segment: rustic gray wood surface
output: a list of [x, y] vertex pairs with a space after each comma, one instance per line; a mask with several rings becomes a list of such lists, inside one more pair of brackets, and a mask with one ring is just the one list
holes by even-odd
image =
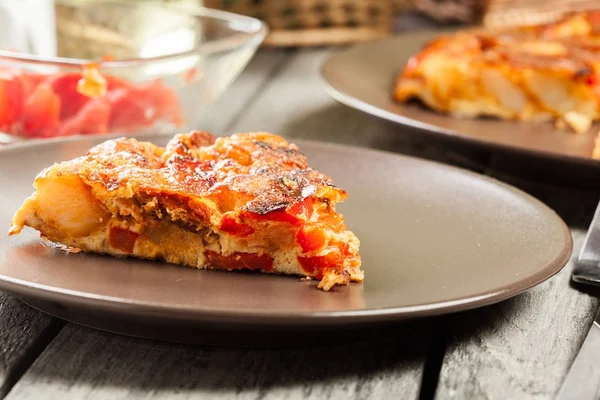
[[[497, 305], [455, 315], [429, 319], [409, 325], [395, 337], [370, 338], [355, 345], [276, 350], [209, 348], [153, 342], [101, 332], [69, 323], [56, 335], [47, 325], [60, 329], [56, 322], [6, 296], [0, 314], [4, 324], [0, 344], [4, 354], [12, 354], [0, 368], [0, 373], [17, 365], [24, 373], [8, 395], [7, 399], [124, 398], [223, 398], [242, 399], [357, 398], [361, 399], [420, 398], [551, 399], [558, 389], [584, 337], [599, 303], [596, 297], [572, 287], [569, 283], [570, 264], [557, 276], [520, 296]], [[223, 134], [255, 130], [268, 130], [288, 137], [328, 141], [383, 149], [445, 162], [495, 176], [528, 191], [556, 209], [572, 228], [575, 244], [579, 246], [600, 195], [596, 189], [585, 189], [549, 184], [551, 169], [537, 180], [518, 171], [530, 172], [531, 168], [510, 156], [401, 131], [399, 127], [335, 103], [325, 92], [318, 73], [319, 66], [330, 50], [262, 51], [229, 91], [206, 115], [202, 128]], [[38, 354], [49, 339], [53, 339], [38, 358], [30, 357], [20, 364], [15, 361], [28, 352]], [[21, 329], [30, 334], [17, 337]], [[24, 371], [27, 360], [32, 365]]]
[[425, 350], [419, 342], [421, 335], [410, 335], [410, 339], [399, 344], [395, 338], [343, 346], [277, 350], [235, 349], [213, 349], [155, 342], [118, 336], [68, 324], [9, 395], [8, 399], [23, 399], [38, 398], [42, 394], [45, 399], [85, 398], [94, 399], [128, 399], [133, 398], [188, 399], [197, 398], [250, 399], [395, 398], [417, 398]]
[[[592, 322], [591, 318], [598, 306], [598, 298], [586, 295], [581, 295], [569, 286], [571, 263], [555, 277], [518, 297], [494, 306], [458, 315], [448, 320], [448, 345], [441, 373], [437, 399], [476, 398], [498, 398], [502, 395], [512, 399], [523, 398], [548, 399], [556, 394], [575, 355], [574, 350], [579, 348]], [[579, 230], [573, 230], [576, 251], [580, 248], [585, 233]]]
[[51, 337], [63, 325], [49, 316], [27, 306], [9, 295], [0, 292], [0, 398], [4, 397], [14, 384], [47, 344], [44, 338]]

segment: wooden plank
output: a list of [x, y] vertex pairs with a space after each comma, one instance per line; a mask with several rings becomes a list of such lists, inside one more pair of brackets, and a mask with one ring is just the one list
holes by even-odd
[[[438, 400], [465, 398], [505, 399], [510, 398], [549, 399], [554, 397], [557, 392], [591, 325], [594, 314], [600, 304], [598, 298], [579, 291], [570, 285], [570, 274], [573, 264], [573, 259], [557, 276], [515, 298], [497, 305], [464, 313], [450, 320], [448, 328], [449, 339], [436, 396]], [[529, 189], [564, 213], [566, 220], [583, 225], [588, 225], [598, 197], [594, 194], [569, 190], [551, 189], [554, 194], [538, 185], [528, 185], [521, 182], [521, 186]], [[576, 256], [581, 246], [586, 229], [574, 228], [572, 232]], [[592, 207], [583, 208], [586, 203]]]
[[69, 398], [104, 399], [108, 398], [137, 399], [186, 399], [199, 398], [240, 399], [345, 399], [354, 398], [378, 400], [384, 398], [416, 399], [418, 395], [424, 348], [424, 339], [420, 331], [407, 331], [395, 338], [390, 336], [351, 345], [326, 346], [307, 348], [271, 350], [215, 348], [202, 348], [183, 345], [155, 342], [119, 336], [69, 324], [15, 387], [7, 398], [11, 400], [44, 398], [48, 400]]
[[230, 128], [228, 133], [251, 131], [268, 131], [292, 138], [337, 141], [351, 144], [376, 147], [379, 138], [386, 135], [394, 127], [384, 121], [366, 116], [361, 113], [337, 103], [325, 92], [323, 83], [319, 75], [319, 67], [331, 50], [325, 49], [305, 49], [292, 55], [292, 59], [280, 73], [277, 79], [270, 82], [256, 99]]
[[255, 97], [262, 89], [269, 80], [276, 76], [277, 72], [286, 61], [288, 52], [280, 51], [259, 51], [237, 79], [227, 91], [213, 104], [202, 115], [201, 119], [196, 128], [218, 134], [226, 131], [228, 127], [236, 118], [241, 113], [245, 110], [249, 103], [252, 103]]
[[0, 399], [20, 377], [41, 351], [40, 345], [44, 344], [46, 340], [51, 340], [57, 329], [62, 325], [47, 315], [27, 306], [12, 296], [1, 292], [0, 294]]

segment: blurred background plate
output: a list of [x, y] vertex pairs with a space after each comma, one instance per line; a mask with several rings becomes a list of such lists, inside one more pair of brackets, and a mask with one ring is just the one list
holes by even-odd
[[334, 54], [327, 59], [322, 68], [322, 74], [328, 86], [328, 92], [337, 100], [346, 105], [370, 114], [402, 125], [406, 127], [439, 136], [464, 140], [479, 145], [496, 148], [501, 148], [554, 159], [559, 159], [596, 167], [600, 165], [600, 160], [593, 157], [600, 124], [596, 123], [586, 134], [577, 134], [556, 129], [553, 123], [523, 123], [490, 119], [458, 119], [428, 109], [418, 104], [399, 104], [394, 101], [392, 96], [395, 80], [411, 56], [417, 54], [427, 42], [447, 31], [428, 31], [407, 34], [392, 38], [366, 43]]

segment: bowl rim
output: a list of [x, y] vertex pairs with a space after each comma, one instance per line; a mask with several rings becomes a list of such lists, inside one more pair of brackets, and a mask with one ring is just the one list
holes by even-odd
[[[63, 57], [42, 56], [6, 50], [0, 50], [0, 60], [13, 60], [21, 63], [65, 67], [80, 67], [92, 64], [100, 66], [105, 69], [125, 67], [146, 66], [152, 63], [193, 56], [200, 54], [207, 55], [221, 53], [248, 45], [252, 47], [258, 47], [265, 39], [269, 31], [267, 25], [259, 19], [226, 11], [218, 10], [200, 6], [186, 6], [167, 4], [155, 4], [144, 3], [142, 7], [167, 10], [193, 17], [202, 17], [228, 23], [232, 29], [238, 33], [225, 38], [200, 43], [191, 49], [181, 52], [167, 54], [150, 57], [141, 57], [110, 60], [102, 60], [82, 59]], [[102, 4], [135, 8], [140, 5], [120, 0], [102, 0]], [[64, 5], [90, 4], [81, 0], [57, 0], [56, 5]]]

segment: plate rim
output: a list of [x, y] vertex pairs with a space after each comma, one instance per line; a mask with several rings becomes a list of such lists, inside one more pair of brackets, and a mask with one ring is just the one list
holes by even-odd
[[[551, 208], [540, 200], [523, 190], [492, 177], [463, 168], [413, 156], [383, 150], [338, 143], [306, 139], [288, 138], [287, 140], [298, 145], [300, 149], [312, 146], [324, 151], [330, 149], [348, 152], [360, 151], [400, 158], [422, 165], [428, 165], [457, 172], [499, 187], [515, 196], [519, 197], [539, 209], [543, 209], [561, 226], [563, 234], [563, 246], [552, 261], [539, 270], [527, 277], [483, 293], [475, 293], [465, 297], [438, 302], [397, 307], [367, 308], [359, 310], [302, 312], [291, 314], [281, 311], [265, 313], [261, 310], [234, 311], [192, 307], [173, 308], [156, 302], [138, 301], [59, 288], [8, 276], [0, 272], [0, 289], [15, 294], [51, 302], [62, 301], [70, 305], [103, 311], [109, 311], [137, 318], [156, 318], [177, 320], [223, 322], [245, 325], [263, 325], [267, 324], [291, 326], [308, 326], [337, 324], [342, 325], [365, 323], [397, 321], [435, 315], [439, 315], [463, 311], [497, 303], [516, 296], [549, 279], [561, 271], [570, 259], [573, 249], [573, 241], [571, 233], [565, 221]], [[121, 134], [111, 135], [95, 134], [97, 135], [83, 135], [47, 140], [36, 140], [0, 147], [0, 157], [5, 153], [30, 148], [86, 140], [108, 140], [125, 136]], [[173, 137], [169, 134], [147, 133], [129, 137], [148, 141]]]
[[[375, 46], [380, 43], [406, 40], [420, 35], [452, 33], [458, 30], [454, 29], [447, 30], [425, 29], [358, 44], [342, 50], [331, 52], [321, 63], [319, 69], [319, 75], [324, 86], [325, 92], [336, 101], [346, 106], [370, 115], [396, 124], [402, 127], [416, 130], [420, 133], [439, 138], [458, 141], [483, 148], [488, 148], [507, 151], [528, 156], [541, 157], [547, 159], [565, 161], [576, 164], [596, 167], [600, 167], [600, 160], [589, 157], [585, 157], [533, 149], [476, 138], [457, 131], [450, 130], [388, 111], [344, 92], [333, 85], [328, 78], [327, 69], [331, 68], [331, 64], [336, 58], [358, 50], [365, 47]], [[398, 69], [400, 72], [401, 65]]]

